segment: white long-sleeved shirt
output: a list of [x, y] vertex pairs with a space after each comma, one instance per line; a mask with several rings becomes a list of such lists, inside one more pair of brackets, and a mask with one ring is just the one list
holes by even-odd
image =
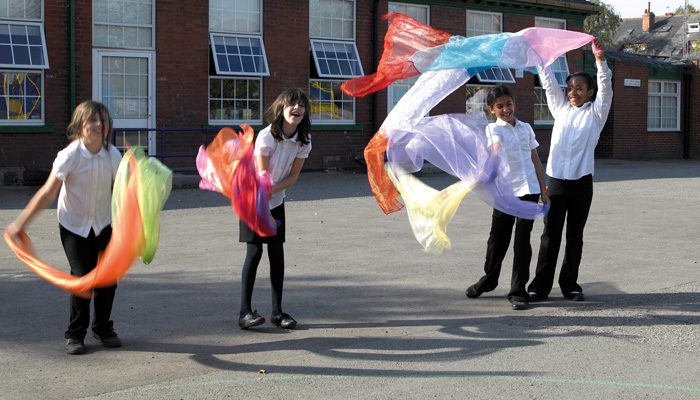
[[486, 131], [489, 146], [491, 146], [495, 143], [499, 143], [506, 155], [508, 163], [509, 172], [513, 189], [513, 194], [518, 197], [530, 194], [539, 194], [541, 190], [534, 165], [532, 161], [532, 151], [540, 145], [536, 140], [534, 132], [529, 124], [515, 119], [515, 126], [498, 118], [495, 123], [487, 124]]
[[540, 69], [540, 79], [546, 92], [548, 106], [555, 120], [552, 132], [550, 151], [546, 169], [547, 174], [551, 177], [566, 180], [576, 180], [586, 175], [594, 173], [594, 152], [601, 132], [606, 122], [611, 105], [613, 96], [611, 79], [612, 73], [605, 61], [597, 61], [596, 65], [598, 70], [597, 78], [598, 88], [596, 99], [592, 102], [586, 102], [580, 107], [573, 106], [562, 91], [549, 67], [544, 70]]
[[68, 230], [82, 237], [87, 237], [92, 229], [97, 237], [106, 226], [111, 225], [111, 206], [112, 184], [121, 160], [121, 153], [111, 144], [108, 151], [102, 146], [97, 154], [92, 154], [85, 146], [81, 140], [75, 140], [58, 153], [53, 165], [52, 172], [59, 180], [63, 181], [59, 194], [57, 204], [57, 212], [59, 223]]

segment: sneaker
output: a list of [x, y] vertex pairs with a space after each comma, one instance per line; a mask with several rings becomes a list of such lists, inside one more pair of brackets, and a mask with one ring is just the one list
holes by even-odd
[[529, 305], [528, 302], [519, 300], [511, 300], [511, 308], [514, 310], [523, 310], [527, 309]]
[[543, 301], [547, 300], [547, 296], [543, 296], [545, 297], [539, 295], [535, 292], [528, 292], [528, 301], [531, 302], [536, 302]]
[[112, 330], [108, 332], [100, 335], [92, 331], [92, 336], [96, 339], [101, 343], [103, 347], [110, 348], [114, 348], [121, 347], [122, 343], [120, 339], [116, 333]]
[[578, 291], [573, 291], [569, 293], [564, 295], [565, 298], [572, 301], [584, 301], [585, 297], [583, 293]]
[[85, 353], [85, 348], [84, 341], [80, 339], [76, 339], [72, 338], [68, 339], [65, 347], [65, 350], [67, 354], [76, 355]]
[[471, 285], [466, 291], [465, 293], [468, 298], [476, 298], [480, 296], [484, 292], [477, 291], [475, 287], [475, 285]]
[[258, 314], [256, 309], [255, 311], [246, 313], [243, 317], [239, 318], [238, 324], [241, 329], [246, 329], [263, 324], [266, 320]]

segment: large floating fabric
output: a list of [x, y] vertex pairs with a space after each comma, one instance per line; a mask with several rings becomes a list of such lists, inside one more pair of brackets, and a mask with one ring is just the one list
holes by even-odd
[[[548, 210], [548, 206], [519, 200], [513, 193], [508, 166], [503, 155], [493, 153], [485, 136], [485, 127], [488, 122], [483, 114], [478, 118], [464, 114], [443, 115], [436, 117], [425, 117], [434, 106], [480, 71], [490, 67], [499, 67], [523, 69], [534, 73], [552, 63], [560, 56], [593, 40], [593, 36], [577, 32], [542, 28], [529, 28], [516, 33], [505, 33], [465, 38], [448, 34], [434, 29], [402, 14], [390, 14], [385, 17], [392, 22], [385, 38], [385, 50], [375, 74], [350, 80], [340, 87], [347, 95], [362, 96], [386, 87], [396, 80], [420, 74], [419, 79], [392, 110], [365, 150], [370, 186], [380, 206], [385, 213], [395, 212], [403, 208], [397, 199], [399, 191], [407, 205], [414, 232], [426, 251], [440, 253], [443, 248], [449, 248], [449, 239], [445, 240], [437, 233], [431, 233], [434, 240], [421, 237], [430, 224], [446, 228], [454, 212], [439, 216], [444, 220], [414, 225], [416, 212], [426, 195], [452, 210], [455, 199], [463, 197], [464, 187], [459, 190], [452, 187], [444, 190], [460, 195], [436, 194], [413, 182], [413, 178], [403, 178], [408, 174], [420, 170], [426, 161], [459, 178], [483, 201], [500, 211], [522, 218], [532, 219], [542, 217]], [[392, 174], [387, 174], [384, 164], [385, 153]]]
[[122, 194], [126, 192], [132, 155], [140, 174], [141, 183], [139, 187], [139, 202], [143, 223], [143, 233], [145, 241], [145, 246], [139, 258], [148, 265], [153, 259], [157, 250], [160, 234], [160, 212], [163, 208], [172, 189], [172, 171], [155, 158], [147, 156], [142, 147], [136, 146], [129, 149], [121, 162], [116, 176], [112, 200], [112, 216], [113, 220], [117, 218], [120, 207]]
[[[18, 233], [19, 244], [5, 233], [4, 238], [8, 245], [27, 266], [44, 279], [76, 295], [89, 299], [94, 288], [113, 286], [125, 276], [135, 259], [144, 254], [144, 250], [149, 242], [150, 250], [149, 261], [153, 259], [157, 245], [146, 234], [151, 235], [159, 233], [159, 226], [152, 225], [159, 222], [157, 215], [169, 192], [166, 188], [170, 186], [171, 173], [156, 160], [139, 162], [132, 151], [127, 151], [117, 173], [118, 177], [113, 196], [113, 228], [111, 240], [92, 271], [82, 277], [77, 277], [56, 269], [38, 259], [29, 236], [23, 230]], [[148, 179], [148, 184], [161, 188], [150, 194], [148, 188], [144, 189], [143, 173], [152, 177]], [[148, 214], [150, 228], [145, 228], [143, 214]], [[145, 202], [152, 202], [146, 206]]]
[[261, 237], [276, 235], [276, 224], [271, 216], [268, 203], [268, 196], [272, 187], [272, 177], [268, 172], [258, 173], [254, 157], [254, 130], [248, 125], [242, 125], [243, 133], [239, 135], [230, 128], [223, 128], [211, 143], [205, 148], [201, 146], [196, 160], [197, 168], [202, 179], [199, 186], [202, 189], [220, 192], [231, 199], [231, 204], [236, 216]]

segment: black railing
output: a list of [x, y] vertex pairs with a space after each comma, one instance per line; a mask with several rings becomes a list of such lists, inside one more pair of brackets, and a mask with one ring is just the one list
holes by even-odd
[[[173, 171], [180, 172], [196, 172], [195, 160], [200, 145], [207, 146], [216, 135], [221, 128], [219, 127], [213, 127], [209, 128], [115, 128], [112, 139], [112, 143], [116, 146], [123, 147], [125, 142], [130, 145], [135, 145], [140, 143], [132, 143], [128, 137], [133, 135], [134, 133], [145, 136], [147, 141], [149, 133], [156, 133], [156, 141], [155, 149], [149, 149], [150, 156], [154, 157], [170, 167]], [[182, 152], [182, 148], [192, 148], [192, 152]], [[192, 158], [189, 164], [182, 159]], [[180, 149], [172, 152], [170, 149]]]

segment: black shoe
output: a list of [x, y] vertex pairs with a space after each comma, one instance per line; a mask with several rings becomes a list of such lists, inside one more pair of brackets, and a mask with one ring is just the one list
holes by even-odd
[[528, 301], [531, 302], [538, 302], [547, 300], [547, 296], [541, 296], [539, 295], [535, 292], [528, 292]]
[[98, 334], [92, 331], [92, 336], [96, 339], [101, 343], [103, 347], [110, 348], [114, 348], [121, 347], [122, 343], [120, 339], [116, 333], [112, 330], [106, 333], [98, 335]]
[[239, 327], [242, 329], [246, 329], [263, 324], [266, 320], [258, 314], [256, 309], [255, 311], [246, 313], [243, 317], [238, 320]]
[[517, 300], [510, 300], [511, 304], [511, 308], [514, 310], [523, 310], [527, 309], [529, 305], [527, 301]]
[[577, 291], [573, 291], [569, 293], [564, 295], [565, 298], [572, 301], [584, 301], [585, 297], [583, 293]]
[[85, 348], [84, 341], [80, 339], [68, 339], [65, 348], [65, 350], [67, 354], [76, 355], [85, 353]]
[[273, 325], [286, 329], [292, 329], [297, 325], [297, 321], [295, 320], [289, 315], [285, 313], [275, 316], [271, 316], [270, 320]]
[[476, 298], [480, 296], [484, 292], [477, 291], [475, 287], [475, 285], [471, 285], [466, 291], [465, 293], [468, 298]]

